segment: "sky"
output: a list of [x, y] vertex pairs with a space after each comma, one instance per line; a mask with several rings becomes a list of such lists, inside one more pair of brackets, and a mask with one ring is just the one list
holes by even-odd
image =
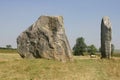
[[112, 24], [112, 42], [114, 45], [116, 49], [120, 49], [120, 0], [0, 0], [0, 47], [4, 47], [9, 44], [12, 45], [13, 48], [16, 48], [17, 44], [16, 42], [16, 38], [32, 24], [42, 15], [55, 16], [59, 16], [59, 15], [64, 17], [64, 25], [66, 34], [68, 39], [72, 49], [73, 45], [74, 46], [78, 37], [82, 37], [84, 38], [87, 45], [89, 45], [94, 44], [98, 49], [100, 46], [100, 34], [101, 20], [103, 16], [109, 16]]

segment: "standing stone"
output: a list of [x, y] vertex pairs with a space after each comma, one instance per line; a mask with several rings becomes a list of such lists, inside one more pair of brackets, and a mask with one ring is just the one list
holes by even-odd
[[18, 52], [22, 58], [38, 58], [55, 59], [61, 61], [65, 61], [72, 60], [72, 54], [67, 38], [65, 34], [63, 19], [63, 17], [61, 16], [41, 16], [37, 21], [26, 30], [22, 33], [20, 35], [17, 39], [17, 48]]
[[109, 19], [110, 18], [106, 16], [102, 18], [101, 27], [101, 58], [111, 58], [111, 46], [112, 32], [112, 28], [111, 23]]

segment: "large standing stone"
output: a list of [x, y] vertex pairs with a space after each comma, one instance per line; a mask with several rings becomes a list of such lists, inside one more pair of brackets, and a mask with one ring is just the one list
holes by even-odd
[[101, 58], [110, 58], [111, 56], [111, 44], [112, 34], [111, 23], [109, 19], [110, 18], [106, 16], [102, 18], [101, 27]]
[[55, 59], [61, 61], [73, 60], [72, 59], [72, 54], [67, 38], [65, 34], [63, 19], [63, 17], [61, 16], [41, 16], [38, 20], [25, 31], [22, 33], [20, 35], [17, 39], [17, 46], [18, 52], [22, 58], [40, 58]]

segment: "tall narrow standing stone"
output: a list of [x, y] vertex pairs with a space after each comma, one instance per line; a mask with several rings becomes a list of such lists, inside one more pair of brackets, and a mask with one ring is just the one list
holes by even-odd
[[111, 58], [111, 46], [112, 32], [112, 28], [111, 23], [109, 19], [110, 18], [106, 16], [102, 18], [101, 27], [101, 58]]
[[38, 20], [20, 35], [19, 36], [17, 39], [17, 46], [18, 52], [22, 58], [40, 58], [53, 59], [57, 60], [62, 61], [72, 60], [72, 53], [66, 36], [64, 28], [63, 17], [61, 16], [41, 16]]

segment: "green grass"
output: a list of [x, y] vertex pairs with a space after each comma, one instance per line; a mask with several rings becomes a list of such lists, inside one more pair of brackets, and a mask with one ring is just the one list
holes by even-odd
[[0, 53], [17, 53], [17, 50], [15, 49], [0, 49]]
[[11, 54], [6, 54], [0, 53], [0, 80], [119, 80], [120, 78], [120, 70], [119, 72], [120, 64], [120, 60], [119, 58], [115, 59], [111, 59], [111, 60], [104, 59], [102, 60], [98, 58], [96, 59], [90, 59], [89, 57], [85, 56], [85, 60], [84, 57], [75, 56], [73, 62], [69, 62], [63, 63], [58, 61], [42, 59], [21, 59], [19, 55], [18, 54], [14, 54], [10, 53]]
[[114, 53], [113, 56], [116, 57], [120, 57], [120, 53]]

